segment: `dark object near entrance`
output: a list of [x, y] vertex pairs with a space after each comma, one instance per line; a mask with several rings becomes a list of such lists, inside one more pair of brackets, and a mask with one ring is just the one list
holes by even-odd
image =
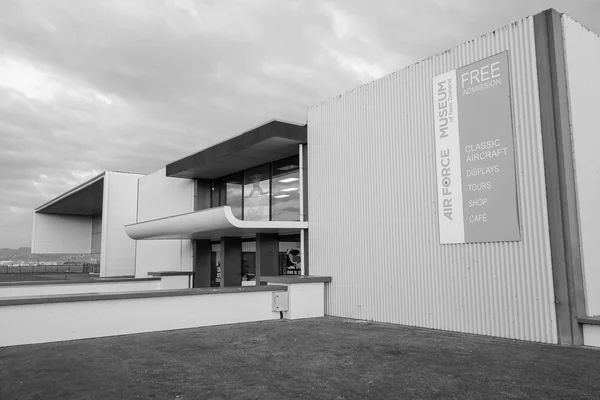
[[286, 259], [286, 265], [287, 269], [286, 274], [288, 274], [299, 275], [301, 270], [298, 266], [299, 262], [294, 261], [294, 257], [298, 257], [300, 255], [300, 251], [297, 249], [289, 249], [287, 250]]

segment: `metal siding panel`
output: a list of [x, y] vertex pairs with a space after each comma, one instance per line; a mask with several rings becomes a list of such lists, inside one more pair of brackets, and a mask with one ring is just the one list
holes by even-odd
[[[326, 313], [330, 315], [552, 343], [557, 341], [539, 110], [533, 18], [528, 18], [314, 106], [308, 110], [310, 250], [311, 274], [332, 276], [326, 295]], [[479, 244], [439, 245], [437, 226], [435, 164], [431, 86], [433, 76], [509, 49], [519, 208], [523, 241]]]

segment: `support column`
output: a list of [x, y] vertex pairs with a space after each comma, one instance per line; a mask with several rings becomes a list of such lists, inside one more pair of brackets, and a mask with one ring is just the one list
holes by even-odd
[[[307, 144], [301, 144], [299, 149], [300, 163], [301, 200], [300, 207], [300, 221], [308, 221], [308, 148]], [[300, 238], [301, 246], [300, 250], [301, 254], [301, 275], [309, 275], [309, 251], [308, 247], [309, 240], [308, 236], [309, 234], [308, 229], [300, 229]]]
[[308, 148], [306, 144], [301, 144], [299, 147], [300, 171], [299, 170], [300, 180], [300, 192], [301, 196], [300, 203], [300, 221], [308, 221]]
[[585, 304], [581, 250], [571, 135], [569, 115], [569, 101], [564, 53], [564, 42], [560, 14], [553, 10], [548, 10], [534, 16], [535, 43], [542, 134], [550, 243], [556, 312], [556, 320], [559, 344], [579, 346], [583, 345], [583, 327], [576, 318], [585, 315]]
[[278, 234], [274, 234], [256, 233], [256, 285], [260, 285], [260, 276], [277, 276], [278, 274], [279, 237]]
[[221, 279], [220, 286], [222, 287], [241, 286], [241, 276], [242, 254], [242, 243], [240, 237], [222, 237], [220, 242], [221, 264]]
[[301, 229], [300, 233], [301, 243], [301, 275], [310, 275], [309, 270], [309, 229]]
[[195, 269], [194, 288], [206, 288], [211, 286], [211, 252], [212, 248], [210, 240], [195, 240]]

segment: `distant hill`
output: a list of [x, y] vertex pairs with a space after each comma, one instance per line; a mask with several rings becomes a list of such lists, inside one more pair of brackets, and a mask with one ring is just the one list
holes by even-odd
[[29, 247], [22, 247], [18, 249], [2, 248], [0, 250], [0, 259], [5, 259], [2, 257], [11, 257], [17, 255], [22, 255], [26, 256], [31, 255], [31, 248]]
[[0, 248], [0, 261], [44, 262], [65, 262], [69, 261], [82, 262], [93, 262], [96, 260], [89, 254], [31, 254], [31, 247], [22, 247], [18, 249]]

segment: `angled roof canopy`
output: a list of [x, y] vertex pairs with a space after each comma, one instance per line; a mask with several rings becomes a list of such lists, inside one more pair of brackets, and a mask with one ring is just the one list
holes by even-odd
[[299, 221], [245, 221], [237, 219], [229, 206], [219, 207], [142, 222], [125, 226], [125, 231], [129, 237], [136, 240], [147, 239], [171, 239], [175, 240], [184, 239], [209, 239], [227, 236], [249, 236], [259, 233], [277, 233], [281, 234], [296, 233], [301, 229], [308, 229], [308, 223]]
[[56, 214], [87, 215], [94, 215], [102, 213], [103, 191], [105, 172], [91, 179], [35, 209], [35, 213]]
[[207, 179], [214, 179], [260, 165], [298, 154], [298, 144], [306, 143], [307, 137], [307, 125], [302, 125], [273, 120], [258, 127], [170, 164], [166, 165], [166, 175], [171, 177]]

